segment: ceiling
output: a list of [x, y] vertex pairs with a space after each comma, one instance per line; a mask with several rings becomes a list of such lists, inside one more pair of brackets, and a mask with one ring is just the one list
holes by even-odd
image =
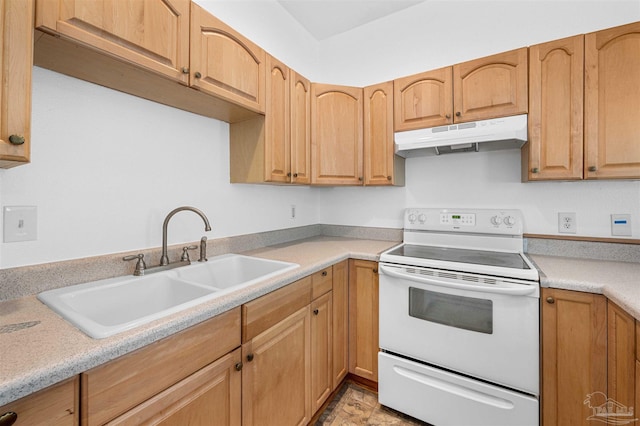
[[278, 0], [279, 4], [315, 38], [319, 41], [350, 30], [425, 1], [426, 0]]

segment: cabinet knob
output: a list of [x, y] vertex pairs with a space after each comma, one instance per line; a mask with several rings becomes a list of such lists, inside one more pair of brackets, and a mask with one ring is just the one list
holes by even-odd
[[318, 315], [319, 313], [319, 309], [314, 309], [313, 312], [314, 315]]
[[535, 174], [539, 173], [539, 169], [536, 167], [535, 167], [531, 169], [531, 172]]
[[451, 115], [450, 114], [446, 114], [445, 117], [448, 121], [451, 117]]
[[254, 354], [250, 353], [252, 354], [248, 354], [246, 357], [247, 361], [249, 362], [253, 361], [254, 357]]
[[291, 173], [289, 171], [287, 174], [287, 177], [291, 177]]
[[9, 142], [14, 145], [21, 145], [25, 143], [25, 139], [24, 136], [14, 134], [9, 136]]
[[459, 112], [456, 112], [455, 116], [456, 114], [456, 117], [460, 117], [461, 116], [461, 112], [457, 111]]
[[189, 74], [190, 70], [188, 67], [182, 67], [181, 70], [182, 73], [185, 74]]
[[241, 362], [239, 362], [235, 364], [235, 370], [237, 371], [241, 371], [243, 367], [243, 363]]
[[588, 169], [589, 172], [595, 172], [597, 171], [597, 167], [595, 166], [589, 166]]
[[547, 297], [547, 300], [546, 298], [547, 303], [552, 304], [556, 303], [555, 302], [555, 299], [552, 297]]
[[372, 272], [377, 274], [378, 273], [378, 269], [376, 268], [375, 268], [372, 270], [374, 271]]
[[387, 180], [390, 181], [392, 180], [392, 176], [387, 176]]
[[0, 415], [0, 426], [10, 426], [14, 424], [18, 418], [18, 417], [17, 413], [10, 411]]
[[202, 76], [200, 72], [195, 72], [194, 77], [198, 79], [200, 79]]
[[293, 176], [295, 178], [299, 177], [298, 176], [298, 173], [294, 173]]
[[321, 275], [324, 277], [327, 276], [327, 271], [322, 271]]

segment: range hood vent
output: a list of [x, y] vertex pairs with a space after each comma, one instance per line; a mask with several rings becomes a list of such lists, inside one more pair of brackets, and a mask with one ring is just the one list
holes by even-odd
[[515, 116], [463, 123], [395, 133], [395, 153], [400, 156], [406, 157], [437, 155], [462, 152], [520, 148], [527, 140], [527, 114]]

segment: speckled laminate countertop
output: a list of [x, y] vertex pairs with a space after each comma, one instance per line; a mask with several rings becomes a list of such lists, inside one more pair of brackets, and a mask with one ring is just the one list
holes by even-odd
[[322, 236], [250, 251], [243, 254], [297, 263], [300, 267], [276, 277], [181, 312], [142, 326], [134, 330], [103, 339], [92, 339], [63, 319], [39, 301], [35, 295], [0, 303], [0, 406], [73, 376], [196, 324], [343, 260], [350, 258], [377, 260], [380, 253], [398, 242]]
[[540, 271], [540, 281], [542, 287], [556, 288], [602, 294], [622, 308], [636, 319], [640, 321], [640, 263], [620, 262], [538, 255], [529, 255]]

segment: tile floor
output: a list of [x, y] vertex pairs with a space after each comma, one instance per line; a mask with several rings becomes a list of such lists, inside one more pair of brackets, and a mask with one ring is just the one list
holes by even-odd
[[429, 425], [423, 422], [382, 406], [378, 403], [376, 394], [351, 382], [345, 382], [334, 398], [321, 415], [314, 426], [332, 426], [373, 425], [386, 426], [388, 425], [419, 426]]

